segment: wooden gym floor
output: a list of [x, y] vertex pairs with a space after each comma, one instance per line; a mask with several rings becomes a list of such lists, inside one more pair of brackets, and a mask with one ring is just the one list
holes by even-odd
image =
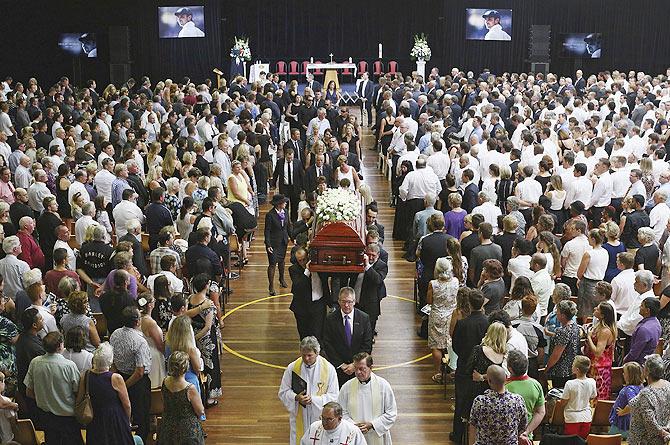
[[[233, 293], [229, 300], [223, 333], [225, 348], [222, 356], [223, 394], [218, 407], [208, 410], [205, 428], [208, 434], [207, 443], [226, 444], [287, 444], [289, 432], [288, 414], [276, 395], [284, 367], [299, 356], [298, 345], [299, 340], [293, 315], [288, 308], [291, 298], [289, 291], [274, 284], [277, 291], [284, 294], [269, 298], [263, 237], [264, 214], [270, 207], [266, 204], [262, 209], [256, 238], [251, 247], [249, 264], [244, 267], [241, 278], [232, 282]], [[413, 308], [413, 287], [414, 265], [402, 259], [402, 244], [392, 240], [393, 209], [388, 207], [389, 183], [377, 168], [377, 151], [371, 150], [375, 139], [366, 127], [362, 140], [363, 174], [380, 206], [379, 220], [385, 227], [385, 248], [389, 253], [389, 274], [386, 280], [389, 297], [382, 301], [382, 314], [377, 325], [378, 335], [372, 353], [379, 374], [389, 381], [394, 391], [398, 406], [398, 420], [391, 433], [395, 443], [407, 445], [420, 444], [447, 444], [453, 416], [453, 387], [449, 388], [448, 400], [444, 399], [443, 387], [432, 382], [433, 364], [425, 341], [416, 335], [419, 320]]]

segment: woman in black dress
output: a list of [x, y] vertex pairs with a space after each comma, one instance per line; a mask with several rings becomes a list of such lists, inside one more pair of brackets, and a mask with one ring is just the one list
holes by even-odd
[[271, 203], [273, 207], [265, 216], [264, 240], [268, 259], [268, 264], [267, 272], [269, 287], [269, 293], [271, 296], [276, 295], [274, 285], [275, 269], [279, 268], [279, 278], [281, 288], [288, 288], [284, 277], [285, 259], [289, 239], [288, 230], [289, 216], [286, 207], [288, 200], [283, 194], [275, 194], [272, 199]]
[[70, 169], [68, 165], [64, 163], [58, 167], [58, 177], [56, 181], [56, 197], [58, 205], [58, 212], [62, 219], [72, 219], [72, 211], [68, 196], [68, 191], [71, 184], [69, 179]]
[[133, 445], [134, 441], [130, 428], [130, 422], [131, 406], [124, 380], [120, 374], [111, 372], [110, 367], [113, 361], [113, 350], [110, 344], [105, 342], [94, 351], [92, 362], [93, 368], [82, 376], [79, 387], [79, 395], [82, 395], [87, 379], [91, 403], [94, 413], [93, 420], [86, 427], [86, 443], [105, 445]]

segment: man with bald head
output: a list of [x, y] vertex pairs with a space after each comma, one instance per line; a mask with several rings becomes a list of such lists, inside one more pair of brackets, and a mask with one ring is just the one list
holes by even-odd
[[481, 379], [487, 380], [490, 388], [483, 394], [476, 397], [473, 403], [470, 415], [470, 437], [475, 437], [475, 445], [479, 445], [499, 443], [529, 443], [525, 432], [527, 417], [524, 399], [520, 395], [509, 392], [505, 387], [506, 376], [505, 371], [501, 366], [491, 365]]

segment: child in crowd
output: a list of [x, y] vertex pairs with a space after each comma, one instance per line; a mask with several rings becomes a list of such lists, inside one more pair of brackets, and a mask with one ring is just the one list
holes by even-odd
[[628, 362], [623, 367], [623, 377], [626, 385], [620, 391], [609, 416], [610, 426], [609, 434], [621, 434], [624, 440], [627, 439], [631, 416], [629, 403], [643, 388], [642, 384], [644, 380], [641, 366], [636, 362]]
[[592, 415], [590, 407], [590, 400], [597, 398], [596, 381], [592, 378], [586, 377], [591, 365], [589, 357], [577, 355], [574, 360], [572, 367], [572, 372], [577, 377], [566, 382], [562, 397], [566, 402], [564, 413], [565, 420], [564, 435], [578, 435], [586, 440], [590, 430]]

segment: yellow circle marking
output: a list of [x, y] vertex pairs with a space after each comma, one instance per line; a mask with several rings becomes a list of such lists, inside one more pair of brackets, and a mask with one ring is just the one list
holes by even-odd
[[[277, 365], [254, 359], [238, 352], [231, 348], [224, 342], [222, 342], [224, 350], [237, 357], [246, 361], [256, 364], [272, 368], [284, 370], [286, 366]], [[222, 319], [226, 318], [235, 312], [251, 305], [265, 301], [284, 297], [292, 295], [291, 293], [286, 293], [273, 296], [269, 296], [250, 301], [240, 305], [226, 312]], [[416, 363], [431, 357], [432, 354], [428, 354], [409, 361], [391, 365], [375, 367], [375, 370], [382, 370], [396, 368]], [[388, 295], [388, 297], [408, 302], [414, 303], [414, 300], [398, 296]]]

